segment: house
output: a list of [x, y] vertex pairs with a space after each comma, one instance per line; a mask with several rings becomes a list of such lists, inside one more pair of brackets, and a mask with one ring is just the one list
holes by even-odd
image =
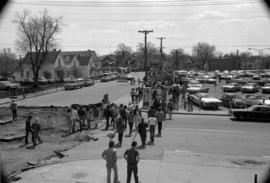
[[[68, 51], [64, 52], [60, 50], [54, 50], [47, 53], [46, 59], [40, 69], [39, 76], [44, 77], [48, 79], [52, 79], [61, 80], [64, 78], [77, 78], [81, 77], [86, 78], [92, 76], [92, 68], [96, 66], [96, 59], [97, 57], [95, 52], [90, 50], [84, 51]], [[14, 74], [16, 80], [31, 79], [33, 78], [33, 74], [31, 66], [31, 56], [34, 56], [35, 53], [28, 52], [25, 57], [22, 61]]]

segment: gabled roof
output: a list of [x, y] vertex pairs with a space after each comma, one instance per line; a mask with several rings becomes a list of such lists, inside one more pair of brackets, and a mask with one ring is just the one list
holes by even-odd
[[75, 57], [77, 57], [80, 66], [85, 66], [89, 64], [90, 60], [91, 57], [95, 55], [95, 52], [90, 50], [86, 50], [88, 51], [69, 51], [61, 52], [61, 56], [65, 59], [67, 57], [72, 60]]
[[[46, 61], [43, 63], [54, 63], [55, 61], [55, 60], [60, 52], [61, 51], [49, 51], [46, 57]], [[33, 53], [28, 52], [25, 57], [23, 61], [22, 60], [22, 64], [31, 64], [31, 57], [34, 58], [35, 58], [37, 53], [35, 52], [31, 52]], [[40, 57], [39, 59], [41, 59], [41, 54]]]
[[81, 66], [85, 66], [89, 64], [91, 56], [80, 56], [78, 57], [79, 63]]

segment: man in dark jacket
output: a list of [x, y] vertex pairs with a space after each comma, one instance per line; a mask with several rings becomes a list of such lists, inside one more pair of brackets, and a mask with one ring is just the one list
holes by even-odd
[[29, 115], [26, 120], [25, 127], [25, 133], [26, 131], [25, 138], [25, 142], [26, 146], [28, 143], [28, 139], [29, 131], [32, 135], [33, 138], [33, 132], [31, 128], [31, 123], [32, 115]]
[[147, 135], [147, 131], [146, 129], [148, 126], [146, 122], [145, 124], [143, 117], [141, 120], [141, 123], [139, 123], [138, 128], [138, 132], [140, 136], [142, 144], [142, 145], [140, 146], [145, 147], [146, 139]]
[[130, 183], [131, 179], [132, 172], [133, 172], [135, 181], [135, 183], [139, 183], [138, 176], [138, 167], [137, 165], [140, 159], [139, 157], [139, 153], [136, 149], [137, 143], [136, 141], [133, 141], [131, 145], [132, 147], [125, 152], [124, 155], [125, 160], [126, 158], [127, 164], [127, 183]]
[[119, 146], [121, 147], [122, 145], [123, 136], [124, 130], [124, 126], [123, 119], [122, 119], [120, 114], [118, 112], [118, 114], [115, 120], [116, 122], [116, 128], [118, 135]]

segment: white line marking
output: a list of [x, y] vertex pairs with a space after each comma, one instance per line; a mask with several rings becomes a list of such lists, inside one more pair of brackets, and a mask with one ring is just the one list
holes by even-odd
[[234, 131], [220, 130], [203, 129], [184, 128], [165, 128], [168, 130], [172, 130], [187, 131], [195, 131], [210, 132], [215, 132], [230, 133], [246, 133], [243, 131]]

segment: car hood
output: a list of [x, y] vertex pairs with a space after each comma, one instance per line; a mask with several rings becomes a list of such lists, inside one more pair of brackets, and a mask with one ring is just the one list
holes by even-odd
[[222, 88], [234, 88], [234, 86], [230, 85], [223, 85]]
[[222, 102], [218, 99], [209, 97], [210, 98], [202, 98], [201, 101], [206, 102]]
[[251, 86], [242, 86], [241, 88], [249, 89], [253, 89], [255, 87]]

